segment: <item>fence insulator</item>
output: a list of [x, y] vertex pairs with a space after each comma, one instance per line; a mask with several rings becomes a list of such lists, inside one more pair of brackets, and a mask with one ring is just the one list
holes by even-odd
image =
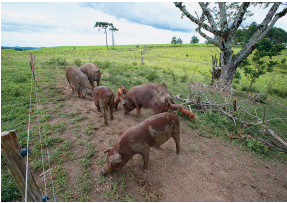
[[42, 202], [47, 202], [48, 199], [49, 201], [49, 197], [50, 196], [46, 195], [42, 197]]
[[[26, 148], [22, 148], [24, 149], [21, 149], [21, 156], [23, 157], [27, 156], [27, 149]], [[30, 148], [28, 148], [28, 152], [29, 154], [30, 152]]]

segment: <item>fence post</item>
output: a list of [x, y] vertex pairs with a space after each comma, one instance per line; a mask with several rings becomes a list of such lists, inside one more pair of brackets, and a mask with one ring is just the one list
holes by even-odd
[[[26, 163], [25, 158], [21, 156], [21, 146], [20, 144], [17, 136], [15, 130], [13, 130], [9, 131], [1, 132], [1, 153], [4, 158], [7, 165], [16, 183], [16, 184], [23, 196], [25, 196], [26, 173]], [[41, 193], [29, 169], [28, 173], [27, 194], [27, 201], [32, 202], [42, 202]]]

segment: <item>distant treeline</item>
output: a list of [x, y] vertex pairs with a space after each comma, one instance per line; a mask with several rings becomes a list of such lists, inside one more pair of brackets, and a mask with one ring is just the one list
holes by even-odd
[[18, 46], [14, 47], [11, 47], [1, 46], [1, 49], [13, 49], [17, 51], [22, 51], [35, 49], [44, 48], [46, 47], [16, 47]]
[[[233, 40], [234, 43], [237, 44], [246, 44], [254, 33], [256, 32], [260, 25], [259, 23], [259, 26], [256, 22], [252, 22], [247, 28], [242, 29], [238, 29], [235, 33]], [[266, 36], [265, 38], [267, 38], [271, 41], [276, 44], [279, 43], [287, 43], [287, 32], [284, 30], [283, 29], [274, 27], [270, 31]]]

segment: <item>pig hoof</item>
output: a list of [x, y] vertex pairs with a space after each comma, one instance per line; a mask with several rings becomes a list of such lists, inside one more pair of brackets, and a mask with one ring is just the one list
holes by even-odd
[[145, 171], [143, 168], [143, 172], [146, 173], [147, 172], [146, 168]]
[[181, 153], [176, 153], [178, 155]]
[[101, 168], [101, 173], [104, 177], [106, 175], [104, 170], [102, 169]]

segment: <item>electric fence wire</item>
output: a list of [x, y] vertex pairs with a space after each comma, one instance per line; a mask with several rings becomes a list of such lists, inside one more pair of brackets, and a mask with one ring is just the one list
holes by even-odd
[[[38, 92], [37, 73], [36, 75], [34, 71], [35, 69], [35, 63], [34, 65], [35, 58], [35, 54], [34, 57], [34, 62], [32, 58], [31, 52], [30, 55], [32, 60], [31, 62], [32, 70], [31, 84], [30, 101], [29, 120], [28, 128], [27, 145], [27, 159], [26, 176], [25, 195], [25, 202], [27, 202], [27, 183], [28, 177], [27, 179], [28, 169], [28, 152], [29, 136], [30, 122], [31, 104], [32, 86], [32, 79], [34, 76], [35, 86], [35, 90], [37, 106], [36, 105], [37, 109], [38, 121], [39, 132], [41, 147], [42, 162], [43, 168], [44, 181], [45, 189], [45, 197], [47, 194], [47, 189], [46, 180], [44, 163], [43, 158], [43, 152], [42, 141], [40, 125], [40, 120], [38, 108], [39, 110], [39, 104], [41, 109], [42, 108], [41, 106], [40, 98]], [[45, 135], [45, 139], [47, 152], [49, 167], [50, 175], [52, 184], [54, 201], [56, 201], [55, 195], [53, 182], [50, 165], [50, 159], [47, 143], [46, 135], [44, 125], [43, 123], [43, 130]], [[41, 110], [41, 118], [43, 121], [42, 110], [42, 109]]]
[[32, 72], [31, 79], [31, 84], [30, 99], [29, 115], [28, 127], [27, 142], [27, 156], [26, 171], [26, 176], [25, 191], [25, 202], [27, 202], [27, 192], [28, 176], [28, 162], [29, 154], [28, 156], [29, 142], [29, 138], [30, 128], [31, 108], [31, 102], [32, 90], [32, 86], [33, 74]]
[[[56, 199], [54, 189], [53, 181], [51, 171], [50, 163], [50, 159], [48, 147], [47, 142], [47, 137], [46, 135], [44, 122], [42, 122], [42, 128], [44, 132], [45, 138], [46, 148], [48, 159], [49, 168], [51, 180], [53, 192], [54, 201], [56, 202]], [[39, 96], [39, 100], [41, 115], [41, 119], [43, 120], [42, 108], [41, 103], [40, 97]], [[36, 77], [37, 79], [37, 75], [36, 73]]]
[[37, 82], [37, 77], [35, 77], [35, 87], [36, 101], [37, 105], [36, 106], [38, 118], [38, 128], [40, 140], [42, 160], [43, 171], [44, 177], [45, 193], [46, 196], [47, 194], [46, 179], [45, 174], [45, 170], [43, 156], [42, 143], [42, 139], [40, 125], [40, 121], [38, 107], [39, 109], [38, 102], [38, 96], [37, 85], [38, 87]]

